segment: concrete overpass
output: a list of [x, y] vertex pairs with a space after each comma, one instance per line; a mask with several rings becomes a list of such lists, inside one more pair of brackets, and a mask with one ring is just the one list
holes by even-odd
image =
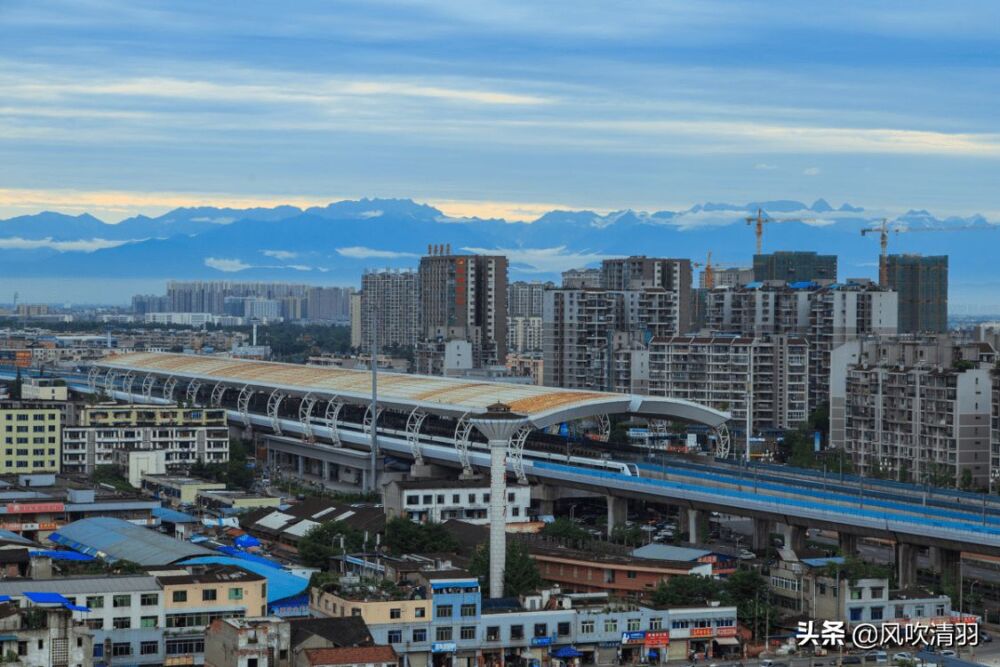
[[738, 478], [732, 470], [721, 472], [644, 464], [630, 468], [618, 462], [545, 460], [529, 446], [533, 430], [568, 420], [590, 418], [606, 429], [608, 413], [693, 420], [721, 430], [727, 415], [695, 404], [667, 399], [401, 375], [381, 375], [379, 409], [373, 421], [369, 406], [370, 375], [364, 372], [180, 355], [144, 354], [110, 358], [94, 365], [85, 382], [70, 377], [77, 390], [106, 392], [128, 400], [182, 401], [228, 408], [232, 422], [266, 435], [297, 451], [298, 473], [319, 461], [318, 476], [328, 482], [330, 466], [344, 466], [348, 451], [368, 449], [374, 421], [379, 449], [396, 457], [412, 459], [416, 464], [437, 463], [469, 470], [490, 468], [494, 448], [473, 433], [473, 424], [493, 401], [504, 402], [525, 417], [507, 444], [506, 468], [520, 479], [603, 494], [608, 498], [610, 525], [624, 519], [625, 499], [632, 498], [686, 507], [691, 527], [697, 527], [700, 513], [709, 510], [754, 517], [759, 546], [775, 522], [786, 526], [792, 545], [801, 540], [807, 526], [837, 530], [847, 551], [860, 535], [895, 540], [901, 587], [915, 580], [917, 546], [933, 546], [941, 569], [951, 571], [958, 567], [961, 551], [1000, 555], [1000, 522], [995, 505], [947, 508], [918, 497], [918, 488], [897, 498], [859, 497], [834, 487], [822, 492], [806, 484], [783, 482], [774, 467], [765, 474], [779, 479]]

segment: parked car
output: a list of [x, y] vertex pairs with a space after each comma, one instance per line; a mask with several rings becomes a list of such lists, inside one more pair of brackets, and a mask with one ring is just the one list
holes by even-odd
[[892, 655], [892, 660], [894, 663], [905, 662], [911, 662], [915, 659], [912, 654], [908, 652], [899, 652]]
[[842, 665], [859, 665], [863, 663], [862, 656], [852, 656], [848, 655], [843, 657], [840, 661]]
[[882, 665], [884, 664], [888, 664], [888, 656], [887, 652], [883, 651], [869, 651], [865, 656], [865, 660], [871, 662]]
[[958, 657], [957, 651], [949, 649], [944, 649], [946, 650], [941, 650], [937, 652], [939, 656], [946, 657]]
[[987, 643], [992, 642], [992, 636], [987, 632], [980, 630], [979, 635], [980, 642], [984, 642]]
[[740, 550], [738, 556], [740, 560], [753, 560], [757, 558], [757, 556], [754, 552], [744, 548]]

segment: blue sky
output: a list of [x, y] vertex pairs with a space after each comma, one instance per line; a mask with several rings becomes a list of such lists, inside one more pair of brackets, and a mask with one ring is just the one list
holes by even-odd
[[364, 196], [400, 196], [431, 202], [451, 214], [503, 215], [524, 220], [555, 206], [603, 210], [680, 208], [702, 201], [826, 198], [890, 210], [924, 207], [940, 215], [980, 213], [1000, 219], [995, 196], [1000, 168], [1000, 133], [996, 121], [1000, 90], [1000, 2], [632, 2], [461, 2], [163, 2], [0, 0], [0, 216], [50, 209], [92, 212], [109, 220], [191, 204], [317, 203]]

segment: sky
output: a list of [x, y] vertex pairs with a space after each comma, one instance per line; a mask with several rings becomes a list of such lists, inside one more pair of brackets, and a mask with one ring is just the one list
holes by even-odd
[[141, 3], [112, 0], [0, 0], [0, 217], [49, 209], [92, 213], [111, 222], [140, 212], [154, 215], [180, 205], [314, 204], [363, 196], [412, 197], [455, 215], [530, 219], [551, 208], [675, 210], [698, 202], [825, 198], [889, 210], [925, 208], [939, 215], [1000, 214], [995, 196], [1000, 168], [1000, 132], [995, 121], [1000, 94], [1000, 2], [742, 1], [531, 2], [497, 1], [186, 2]]

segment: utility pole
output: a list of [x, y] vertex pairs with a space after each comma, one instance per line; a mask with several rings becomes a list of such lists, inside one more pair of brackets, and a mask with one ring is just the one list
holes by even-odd
[[371, 308], [370, 317], [372, 335], [371, 346], [371, 355], [372, 391], [370, 409], [371, 413], [370, 452], [370, 462], [369, 491], [376, 494], [378, 490], [377, 469], [378, 452], [377, 431], [377, 419], [378, 415], [377, 402], [378, 358], [378, 319], [379, 309]]

